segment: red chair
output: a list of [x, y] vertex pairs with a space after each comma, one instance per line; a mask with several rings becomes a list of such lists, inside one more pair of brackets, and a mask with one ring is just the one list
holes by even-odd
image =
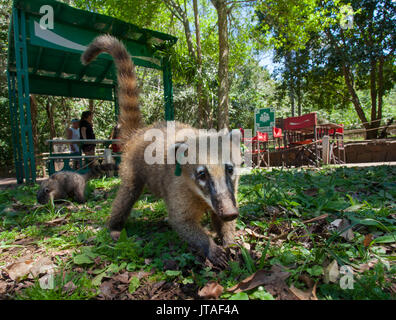
[[281, 138], [282, 136], [282, 129], [280, 128], [273, 127], [272, 130], [274, 139], [275, 138]]
[[318, 165], [319, 156], [317, 145], [319, 141], [318, 137], [317, 122], [317, 114], [315, 113], [308, 114], [296, 117], [290, 117], [283, 120], [284, 138], [284, 146], [288, 149], [298, 149], [294, 166], [300, 166], [307, 161], [310, 164]]
[[[339, 124], [340, 127], [339, 127], [335, 129], [336, 130], [332, 129], [329, 130], [329, 134], [333, 139], [335, 143], [335, 146], [337, 150], [338, 162], [341, 163], [345, 163], [346, 159], [345, 153], [344, 138], [344, 128], [343, 124]], [[334, 163], [336, 163], [335, 159], [334, 158]]]
[[[277, 148], [280, 149], [282, 148], [281, 144], [282, 144], [283, 137], [283, 133], [281, 128], [272, 127], [272, 131], [274, 142], [274, 148], [277, 149]], [[277, 141], [278, 143], [278, 148], [277, 145]]]
[[[257, 135], [252, 138], [244, 138], [244, 129], [240, 128], [242, 135], [242, 140], [244, 144], [248, 150], [244, 152], [250, 153], [252, 157], [253, 164], [257, 164], [255, 165], [260, 168], [262, 161], [266, 167], [270, 165], [269, 152], [267, 146], [269, 139], [268, 133], [262, 132], [257, 131]], [[265, 156], [267, 153], [267, 160], [265, 160]]]

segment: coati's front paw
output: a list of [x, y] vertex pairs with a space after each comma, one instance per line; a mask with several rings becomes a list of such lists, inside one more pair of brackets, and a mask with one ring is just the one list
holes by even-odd
[[236, 241], [235, 241], [234, 237], [224, 237], [222, 240], [222, 244], [224, 248], [227, 248], [233, 245], [235, 245]]
[[118, 241], [119, 237], [120, 237], [121, 231], [111, 230], [110, 233], [110, 235], [113, 240], [114, 241]]
[[215, 265], [222, 268], [226, 268], [228, 265], [228, 259], [227, 255], [225, 251], [222, 247], [216, 245], [212, 245], [209, 250], [208, 257], [209, 260]]

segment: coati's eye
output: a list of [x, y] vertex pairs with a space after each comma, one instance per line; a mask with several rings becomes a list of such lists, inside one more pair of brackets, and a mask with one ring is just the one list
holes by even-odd
[[50, 189], [46, 188], [44, 189], [45, 193], [49, 193], [49, 190]]
[[228, 164], [226, 164], [225, 167], [226, 172], [231, 175], [232, 175], [234, 171], [234, 167], [232, 165]]
[[201, 172], [197, 172], [197, 178], [201, 180], [207, 179], [206, 178], [206, 172], [204, 171], [199, 171]]
[[207, 174], [205, 168], [199, 168], [196, 173], [196, 178], [200, 180], [205, 180], [207, 176]]

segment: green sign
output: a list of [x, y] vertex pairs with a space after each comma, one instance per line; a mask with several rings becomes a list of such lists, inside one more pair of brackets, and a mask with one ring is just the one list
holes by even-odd
[[274, 108], [265, 108], [261, 109], [256, 109], [255, 112], [255, 132], [259, 131], [262, 132], [266, 132], [272, 135], [272, 128], [275, 127], [275, 112]]

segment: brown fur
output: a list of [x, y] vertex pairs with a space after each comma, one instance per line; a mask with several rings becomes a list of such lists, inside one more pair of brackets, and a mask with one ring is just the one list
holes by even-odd
[[86, 202], [85, 193], [86, 182], [90, 179], [103, 175], [104, 171], [117, 170], [117, 166], [113, 164], [97, 164], [91, 168], [86, 174], [80, 174], [76, 172], [68, 171], [61, 171], [54, 174], [40, 184], [40, 187], [37, 193], [37, 201], [41, 204], [46, 204], [50, 199], [57, 200], [63, 200], [70, 198], [79, 203], [83, 203]]
[[39, 190], [37, 194], [37, 201], [41, 204], [46, 204], [51, 198], [54, 200], [66, 199], [70, 197], [75, 201], [79, 203], [83, 203], [86, 201], [84, 194], [85, 189], [86, 181], [84, 176], [74, 172], [66, 171], [62, 171], [54, 174], [48, 179], [42, 182]]
[[[226, 266], [226, 255], [224, 250], [218, 246], [202, 227], [200, 221], [204, 213], [208, 211], [212, 212], [213, 225], [224, 245], [228, 245], [234, 242], [235, 219], [238, 214], [236, 202], [236, 195], [238, 183], [238, 176], [230, 175], [226, 177], [224, 164], [213, 165], [206, 163], [199, 165], [186, 164], [182, 166], [182, 176], [175, 176], [175, 164], [147, 164], [144, 158], [144, 152], [151, 141], [144, 141], [144, 133], [148, 130], [154, 128], [162, 130], [165, 134], [163, 142], [166, 146], [166, 122], [161, 122], [142, 128], [141, 114], [138, 103], [138, 91], [136, 87], [136, 78], [132, 61], [122, 43], [110, 36], [98, 36], [82, 56], [82, 61], [86, 63], [92, 60], [102, 51], [109, 53], [113, 56], [118, 72], [119, 93], [121, 133], [125, 143], [120, 167], [121, 185], [113, 204], [111, 216], [108, 223], [113, 238], [117, 240], [134, 204], [138, 199], [145, 184], [154, 195], [165, 199], [169, 216], [169, 222], [179, 235], [209, 258], [214, 263], [221, 266]], [[206, 181], [200, 181], [196, 176], [203, 164], [207, 172]], [[195, 132], [198, 130], [184, 124], [175, 122], [176, 131], [189, 128]], [[165, 150], [165, 157], [169, 157], [168, 150]], [[209, 139], [209, 135], [201, 139]], [[180, 142], [188, 144], [185, 140]], [[219, 134], [218, 139], [223, 135]]]

